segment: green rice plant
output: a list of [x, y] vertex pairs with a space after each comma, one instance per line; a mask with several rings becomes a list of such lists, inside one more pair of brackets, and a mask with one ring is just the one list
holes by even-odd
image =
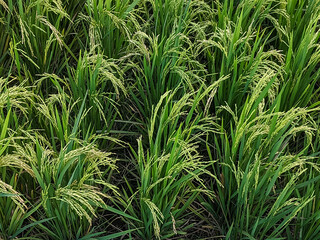
[[[121, 203], [126, 207], [126, 211], [133, 217], [141, 221], [133, 221], [127, 218], [128, 225], [137, 228], [136, 234], [138, 238], [145, 239], [167, 239], [175, 236], [186, 234], [186, 230], [193, 226], [185, 223], [188, 218], [193, 218], [189, 209], [196, 197], [203, 189], [204, 183], [200, 176], [203, 174], [209, 174], [206, 170], [208, 162], [203, 161], [198, 151], [198, 145], [201, 137], [207, 132], [215, 131], [216, 125], [213, 118], [205, 118], [202, 113], [196, 111], [196, 107], [204, 96], [215, 90], [220, 82], [218, 82], [204, 90], [197, 93], [186, 94], [180, 99], [174, 102], [174, 98], [177, 91], [167, 92], [161, 96], [160, 100], [157, 105], [153, 108], [153, 114], [149, 122], [148, 135], [148, 140], [144, 148], [141, 137], [138, 141], [138, 151], [132, 149], [133, 159], [138, 175], [137, 180], [137, 190], [128, 182], [129, 192], [124, 192], [124, 199]], [[195, 189], [193, 183], [197, 186]]]
[[[6, 136], [9, 129], [8, 129], [10, 114], [11, 110], [10, 109], [4, 121], [1, 125], [0, 146], [0, 169], [1, 173], [0, 188], [0, 224], [1, 238], [7, 238], [15, 233], [19, 225], [21, 226], [21, 219], [26, 208], [26, 205], [24, 199], [20, 197], [18, 192], [11, 186], [17, 184], [14, 173], [7, 176], [7, 172], [6, 167], [18, 167], [26, 165], [25, 163], [16, 158], [12, 157], [5, 157], [3, 156], [10, 143], [11, 139]], [[11, 216], [11, 211], [15, 211], [14, 217]], [[11, 185], [4, 182], [8, 179]], [[16, 223], [14, 224], [10, 219], [14, 219]]]
[[[145, 19], [149, 20], [144, 24], [141, 30], [136, 32], [129, 40], [130, 43], [127, 49], [127, 54], [122, 59], [125, 61], [126, 73], [133, 83], [128, 86], [131, 97], [129, 111], [134, 113], [135, 118], [134, 121], [141, 123], [141, 115], [145, 119], [149, 119], [152, 113], [150, 111], [153, 105], [157, 104], [163, 94], [167, 91], [174, 90], [180, 86], [180, 88], [176, 95], [177, 100], [183, 95], [200, 87], [206, 74], [206, 67], [195, 58], [196, 44], [193, 40], [193, 37], [189, 30], [193, 23], [194, 18], [191, 14], [191, 7], [196, 8], [200, 6], [193, 6], [192, 1], [186, 1], [176, 0], [174, 1], [144, 1], [143, 4]], [[145, 132], [146, 128], [142, 129], [138, 129]], [[131, 108], [134, 104], [134, 109]]]
[[86, 15], [82, 15], [80, 19], [84, 19], [88, 25], [84, 25], [84, 31], [86, 35], [86, 43], [90, 45], [86, 48], [91, 48], [98, 46], [98, 49], [109, 58], [119, 59], [121, 57], [125, 54], [125, 50], [128, 44], [128, 40], [130, 39], [132, 34], [140, 29], [140, 23], [141, 19], [137, 13], [136, 8], [140, 0], [127, 0], [123, 1], [117, 0], [116, 1], [88, 0], [85, 7]]
[[[20, 193], [18, 191], [22, 192], [23, 186], [22, 176], [27, 174], [28, 175], [34, 176], [34, 174], [27, 162], [15, 154], [7, 154], [12, 146], [12, 143], [14, 139], [14, 132], [9, 128], [12, 113], [11, 110], [16, 108], [12, 107], [7, 113], [4, 121], [0, 123], [1, 128], [0, 137], [0, 173], [1, 177], [0, 182], [0, 237], [3, 239], [12, 239], [37, 224], [37, 222], [26, 225], [30, 217], [34, 212], [36, 208], [30, 208], [28, 202], [24, 196]], [[17, 99], [12, 99], [15, 104], [13, 106], [17, 105]], [[12, 87], [9, 91], [14, 89]], [[15, 94], [15, 91], [11, 92]], [[16, 117], [18, 115], [12, 115]], [[27, 236], [28, 234], [23, 235]]]
[[[21, 194], [16, 191], [12, 186], [14, 181], [12, 181], [8, 184], [0, 180], [0, 201], [1, 209], [0, 232], [1, 230], [0, 237], [3, 239], [12, 239], [12, 236], [17, 236], [29, 227], [31, 227], [30, 225], [25, 226], [23, 225], [31, 213], [27, 212], [27, 206], [24, 199], [20, 196]], [[24, 235], [27, 236], [27, 234]]]
[[[16, 79], [10, 80], [8, 76], [8, 79], [0, 78], [0, 127], [2, 128], [3, 134], [10, 130], [7, 129], [19, 130], [23, 125], [25, 127], [29, 125], [29, 111], [32, 107], [37, 97], [30, 89], [25, 86], [25, 83], [19, 84]], [[1, 140], [5, 139], [5, 135], [1, 135]], [[6, 150], [4, 153], [7, 153], [7, 147]]]
[[[87, 92], [88, 95], [86, 109], [90, 109], [86, 120], [84, 118], [84, 124], [88, 126], [91, 124], [91, 126], [96, 132], [98, 131], [104, 133], [110, 131], [116, 118], [118, 117], [117, 102], [121, 97], [125, 97], [127, 93], [127, 89], [125, 88], [124, 77], [123, 78], [124, 72], [120, 67], [118, 62], [112, 60], [108, 60], [101, 54], [84, 53], [84, 55], [79, 57], [77, 68], [75, 69], [70, 69], [68, 82], [72, 96], [75, 99], [83, 100]], [[97, 113], [99, 117], [97, 119]], [[80, 104], [77, 108], [79, 109]]]
[[[12, 109], [13, 110], [17, 110], [26, 111], [27, 102], [26, 101], [31, 94], [25, 88], [18, 86], [10, 87], [7, 79], [0, 78], [0, 135], [0, 173], [1, 177], [0, 182], [0, 237], [6, 239], [15, 234], [20, 230], [25, 218], [27, 207], [25, 200], [17, 191], [17, 181], [18, 173], [20, 173], [24, 170], [32, 172], [25, 162], [14, 156], [6, 155], [12, 143], [12, 133], [9, 127], [13, 125], [13, 119], [12, 115], [17, 119], [17, 114], [12, 114]], [[15, 170], [17, 169], [21, 169], [21, 171]]]
[[189, 16], [190, 12], [189, 9], [191, 2], [190, 0], [185, 1], [181, 0], [173, 0], [171, 1], [167, 0], [163, 1], [159, 0], [149, 0], [143, 1], [146, 17], [144, 18], [149, 20], [146, 23], [146, 27], [147, 31], [145, 31], [147, 35], [154, 36], [159, 36], [159, 41], [169, 38], [172, 33], [184, 33], [186, 27], [189, 23]]
[[[0, 200], [1, 210], [0, 231], [1, 231], [0, 235], [2, 239], [9, 239], [13, 235], [20, 229], [24, 219], [23, 218], [27, 207], [26, 206], [24, 199], [20, 197], [18, 192], [13, 189], [12, 185], [6, 183], [0, 180]], [[13, 213], [13, 215], [10, 214]]]
[[[285, 72], [282, 85], [285, 89], [283, 95], [283, 99], [287, 99], [281, 105], [281, 110], [287, 110], [295, 106], [303, 107], [307, 105], [316, 89], [316, 84], [319, 80], [319, 73], [318, 69], [319, 61], [319, 47], [317, 43], [319, 38], [319, 23], [320, 1], [240, 1], [231, 1], [223, 1], [223, 3], [214, 2], [213, 7], [216, 11], [217, 16], [212, 24], [214, 29], [216, 25], [220, 28], [227, 29], [230, 21], [235, 24], [240, 31], [245, 32], [267, 32], [267, 34], [260, 34], [259, 38], [262, 44], [258, 44], [264, 51], [271, 48], [281, 50], [285, 60], [284, 68]], [[239, 73], [243, 67], [234, 67]], [[228, 53], [233, 54], [237, 50], [233, 50]], [[239, 64], [232, 61], [228, 62], [232, 64]], [[215, 16], [215, 14], [210, 14], [207, 16]], [[237, 38], [232, 43], [236, 44]], [[253, 52], [248, 55], [254, 56]], [[220, 55], [212, 54], [216, 57]], [[276, 58], [271, 59], [276, 62]], [[230, 36], [229, 39], [235, 39]]]
[[301, 30], [301, 26], [298, 26], [297, 29], [292, 29], [288, 33], [286, 45], [284, 48], [287, 53], [286, 58], [284, 83], [283, 90], [283, 102], [281, 105], [281, 110], [287, 110], [292, 107], [299, 106], [304, 107], [310, 104], [310, 102], [313, 98], [313, 94], [316, 92], [319, 85], [320, 75], [320, 71], [319, 67], [320, 61], [320, 47], [319, 43], [320, 35], [319, 25], [320, 13], [320, 1], [315, 1], [308, 6], [306, 14], [312, 14], [309, 20], [305, 25], [303, 30]]
[[[266, 108], [264, 100], [273, 82], [273, 77], [267, 73], [265, 78], [261, 78], [253, 91], [252, 96], [247, 98], [240, 115], [232, 111], [229, 106], [222, 107], [233, 116], [234, 124], [222, 126], [222, 135], [214, 137], [215, 148], [214, 155], [208, 144], [209, 156], [216, 156], [219, 160], [213, 167], [213, 173], [218, 176], [223, 186], [211, 185], [214, 194], [213, 203], [203, 202], [215, 217], [222, 227], [222, 232], [227, 239], [242, 238], [257, 238], [261, 239], [270, 238], [276, 238], [284, 236], [292, 236], [290, 226], [301, 221], [297, 218], [304, 208], [313, 201], [315, 191], [306, 191], [302, 194], [298, 184], [305, 185], [311, 180], [307, 178], [311, 170], [317, 172], [318, 168], [315, 157], [311, 155], [306, 155], [306, 148], [295, 141], [295, 137], [304, 134], [306, 141], [306, 146], [310, 145], [314, 129], [310, 112], [315, 111], [299, 108], [294, 108], [286, 112], [279, 112], [281, 100], [281, 93], [270, 108]], [[230, 135], [223, 128], [230, 127]], [[299, 232], [299, 228], [297, 223], [295, 230]]]
[[[100, 151], [92, 144], [95, 140], [93, 135], [88, 134], [90, 130], [80, 135], [81, 123], [87, 113], [84, 108], [87, 96], [84, 96], [79, 112], [75, 116], [72, 111], [77, 102], [71, 103], [68, 96], [63, 92], [59, 94], [52, 95], [44, 102], [36, 103], [39, 119], [49, 134], [35, 134], [31, 131], [18, 130], [20, 137], [16, 139], [14, 145], [9, 147], [13, 149], [15, 158], [23, 163], [23, 171], [9, 174], [4, 169], [3, 176], [7, 176], [11, 186], [19, 185], [19, 189], [36, 205], [28, 212], [16, 205], [14, 201], [8, 198], [1, 201], [6, 205], [5, 217], [2, 227], [17, 236], [28, 228], [37, 226], [33, 233], [39, 232], [54, 239], [72, 239], [84, 236], [90, 239], [90, 236], [110, 238], [115, 235], [106, 235], [104, 231], [97, 233], [92, 222], [93, 217], [97, 216], [97, 207], [121, 214], [121, 212], [108, 208], [103, 199], [107, 197], [107, 191], [115, 192], [116, 188], [107, 182], [110, 177], [107, 172], [112, 172], [115, 167], [114, 162], [109, 153]], [[20, 106], [23, 110], [28, 111], [20, 101], [23, 95], [17, 97], [12, 90], [21, 89], [12, 87], [10, 92], [17, 98], [12, 98], [12, 107]], [[4, 127], [9, 125], [10, 109], [4, 121]], [[5, 139], [0, 139], [4, 144], [3, 153], [10, 143]], [[11, 216], [9, 206], [17, 211], [17, 215]], [[9, 164], [12, 157], [8, 156], [3, 160]], [[27, 176], [21, 173], [29, 169], [31, 173]], [[29, 217], [32, 214], [36, 214], [39, 221]], [[120, 236], [128, 232], [118, 232], [116, 235]], [[5, 137], [5, 127], [0, 135]], [[84, 141], [77, 140], [76, 137], [83, 137]], [[28, 225], [23, 224], [27, 220], [32, 222]], [[18, 174], [21, 183], [16, 183]], [[46, 139], [51, 139], [52, 145]], [[3, 188], [7, 192], [11, 189]], [[28, 94], [23, 100], [27, 100]], [[39, 192], [38, 186], [42, 187]], [[12, 161], [10, 166], [16, 162]], [[103, 188], [101, 192], [98, 187]]]
[[23, 84], [17, 84], [17, 80], [15, 79], [11, 79], [11, 81], [9, 77], [7, 78], [0, 78], [0, 108], [2, 111], [1, 120], [3, 121], [6, 116], [6, 115], [3, 114], [3, 110], [5, 110], [9, 111], [10, 108], [14, 108], [15, 112], [20, 112], [24, 114], [27, 114], [30, 103], [32, 103], [35, 101], [33, 100], [35, 96], [32, 91]]
[[98, 187], [105, 186], [110, 189], [111, 192], [116, 190], [115, 187], [102, 180], [102, 169], [115, 168], [114, 161], [109, 154], [98, 150], [91, 144], [80, 143], [79, 147], [73, 147], [72, 140], [58, 153], [54, 151], [48, 142], [35, 135], [30, 143], [15, 146], [17, 155], [31, 166], [34, 176], [34, 182], [41, 188], [35, 192], [40, 195], [41, 205], [41, 211], [38, 216], [52, 219], [45, 224], [40, 224], [37, 228], [44, 232], [53, 239], [70, 239], [79, 238], [91, 232], [92, 228], [92, 220], [96, 215], [97, 207], [105, 207], [104, 198], [107, 197], [106, 193], [101, 192]]
[[243, 28], [248, 28], [250, 24], [254, 23], [254, 25], [258, 23], [260, 18], [264, 17], [258, 14], [262, 12], [262, 10], [266, 10], [266, 14], [270, 11], [271, 7], [273, 1], [260, 1], [262, 0], [255, 1], [243, 0], [245, 1], [232, 0], [222, 1], [216, 0], [218, 1], [211, 1], [212, 9], [216, 9], [216, 15], [211, 17], [215, 16], [219, 27], [223, 28], [227, 25], [229, 21], [237, 22], [237, 19], [240, 15], [243, 10], [244, 14]]
[[200, 87], [203, 81], [203, 76], [206, 72], [204, 66], [194, 59], [193, 50], [193, 43], [184, 34], [171, 34], [169, 38], [161, 41], [158, 37], [151, 37], [142, 32], [137, 32], [132, 39], [129, 54], [136, 55], [134, 61], [129, 61], [128, 65], [133, 73], [134, 79], [133, 85], [129, 89], [132, 100], [135, 106], [135, 112], [138, 112], [139, 116], [143, 116], [138, 122], [142, 120], [149, 120], [152, 113], [152, 106], [158, 103], [164, 93], [170, 90], [176, 91], [175, 100], [180, 99], [183, 95]]
[[[37, 82], [37, 85], [40, 92], [43, 85], [51, 83], [55, 87], [52, 87], [52, 94], [46, 91], [44, 98], [47, 98], [46, 102], [40, 103], [38, 108], [40, 113], [40, 122], [43, 127], [52, 137], [52, 143], [55, 148], [54, 140], [57, 136], [62, 145], [69, 140], [65, 138], [70, 135], [72, 130], [72, 124], [76, 119], [77, 114], [87, 108], [86, 114], [82, 118], [80, 127], [83, 138], [96, 135], [105, 136], [112, 131], [116, 134], [118, 132], [114, 128], [115, 121], [118, 120], [119, 114], [117, 100], [125, 96], [127, 91], [124, 85], [123, 72], [117, 64], [118, 63], [111, 60], [106, 60], [103, 55], [95, 55], [91, 53], [84, 53], [82, 57], [80, 53], [77, 68], [67, 66], [68, 74], [68, 78], [61, 78], [54, 74], [43, 74]], [[105, 141], [101, 141], [101, 146], [105, 146]], [[48, 129], [47, 121], [52, 125]]]
[[315, 20], [318, 18], [320, 4], [319, 0], [312, 1], [308, 0], [301, 1], [283, 1], [280, 8], [284, 10], [287, 17], [278, 19], [279, 24], [283, 27], [284, 38], [275, 39], [275, 44], [278, 48], [283, 50], [288, 53], [289, 45], [291, 40], [289, 39], [290, 35], [288, 34], [293, 34], [294, 36], [293, 43], [295, 47], [299, 45], [302, 41], [306, 33], [308, 36], [308, 34], [305, 30], [310, 27], [309, 25], [317, 24]]
[[[34, 220], [34, 223], [27, 224], [31, 215], [36, 211], [37, 207], [31, 208], [30, 205], [26, 199], [18, 190], [19, 189], [21, 191], [20, 185], [22, 185], [22, 175], [29, 174], [27, 175], [35, 176], [32, 170], [26, 161], [25, 161], [17, 155], [12, 154], [10, 155], [2, 155], [0, 158], [0, 171], [1, 175], [0, 186], [0, 237], [3, 239], [12, 239], [24, 233], [25, 237], [29, 235], [31, 230], [38, 222]], [[5, 146], [1, 147], [1, 152], [3, 152]], [[26, 229], [29, 232], [25, 233]]]
[[286, 11], [286, 1], [284, 0], [279, 1], [271, 0], [265, 0], [267, 1], [259, 0], [255, 1], [249, 0], [227, 0], [223, 1], [217, 0], [211, 1], [203, 1], [202, 5], [208, 5], [210, 9], [206, 8], [207, 14], [203, 14], [201, 18], [197, 21], [204, 21], [216, 28], [220, 28], [225, 29], [231, 21], [232, 23], [238, 24], [239, 17], [241, 16], [241, 21], [240, 25], [243, 32], [250, 28], [256, 31], [266, 30], [270, 33], [273, 33], [272, 38], [270, 41], [281, 40], [286, 31], [282, 23], [287, 23], [289, 19], [288, 13]]
[[[78, 132], [78, 125], [81, 119], [79, 118], [76, 119], [71, 115], [74, 104], [67, 102], [68, 95], [62, 93], [60, 94], [51, 95], [46, 102], [39, 103], [37, 107], [39, 118], [39, 123], [43, 126], [47, 133], [50, 138], [54, 150], [57, 151], [64, 148], [68, 142], [70, 142], [73, 137], [81, 137], [74, 134]], [[72, 124], [77, 124], [74, 132], [73, 132]], [[72, 120], [76, 120], [78, 122], [73, 123]], [[57, 111], [59, 107], [62, 111]], [[59, 142], [60, 146], [55, 145]], [[83, 109], [82, 107], [81, 114], [82, 114]]]
[[[37, 73], [51, 72], [60, 73], [65, 65], [64, 55], [75, 57], [73, 53], [65, 43], [64, 35], [68, 35], [72, 29], [70, 25], [71, 20], [68, 14], [64, 9], [61, 1], [36, 1], [32, 0], [26, 1], [21, 0], [17, 1], [8, 0], [8, 9], [6, 18], [7, 32], [10, 32], [9, 44], [10, 54], [15, 67], [13, 69], [20, 78], [25, 77], [32, 79]], [[68, 18], [68, 22], [63, 20]]]
[[[241, 14], [237, 23], [229, 22], [227, 26], [223, 29], [217, 28], [209, 39], [205, 40], [201, 40], [199, 47], [199, 55], [204, 50], [208, 55], [208, 64], [210, 73], [214, 73], [209, 82], [213, 82], [222, 77], [227, 77], [227, 79], [221, 83], [221, 87], [219, 88], [216, 97], [213, 99], [214, 107], [219, 114], [219, 107], [227, 103], [233, 111], [240, 112], [244, 105], [248, 96], [253, 93], [258, 81], [268, 75], [272, 75], [274, 84], [268, 90], [268, 99], [265, 104], [271, 104], [277, 95], [282, 78], [283, 70], [282, 71], [283, 57], [279, 51], [275, 50], [263, 51], [266, 43], [263, 39], [266, 33], [256, 32], [250, 27], [246, 32], [242, 32], [241, 28], [242, 18]], [[226, 122], [230, 121], [230, 116], [222, 112], [222, 117]]]
[[[319, 197], [319, 172], [313, 168], [309, 168], [305, 175], [304, 180], [305, 182], [298, 184], [299, 194], [302, 196], [309, 194], [312, 192], [314, 193], [314, 197], [313, 201], [308, 204], [298, 215], [298, 219], [301, 219], [298, 226], [295, 231], [293, 238], [308, 239], [319, 239], [320, 223], [318, 218], [319, 214], [319, 205], [317, 200]], [[313, 116], [314, 123], [316, 130], [311, 142], [311, 145], [308, 145], [304, 139], [300, 136], [300, 141], [304, 141], [305, 143], [304, 145], [307, 153], [314, 158], [319, 159], [320, 150], [319, 146], [320, 142], [319, 119], [319, 115], [317, 110], [311, 113], [312, 118]], [[316, 164], [318, 161], [316, 159]]]
[[319, 217], [319, 205], [317, 201], [319, 194], [319, 172], [312, 168], [308, 168], [305, 175], [304, 180], [297, 184], [298, 194], [302, 196], [309, 195], [312, 193], [314, 194], [314, 198], [303, 208], [301, 212], [298, 213], [297, 217], [300, 221], [298, 222], [294, 232], [292, 234], [292, 239], [296, 238], [297, 239], [319, 239], [319, 233], [320, 231], [318, 215]]
[[319, 121], [320, 67], [320, 0], [79, 0], [0, 0], [0, 239], [114, 239], [118, 238], [139, 239], [193, 239], [197, 238], [254, 239], [320, 239], [320, 177], [319, 170], [320, 142]]
[[[116, 187], [109, 183], [110, 175], [115, 168], [115, 160], [110, 157], [110, 153], [98, 150], [94, 144], [96, 135], [89, 132], [92, 131], [81, 124], [89, 112], [84, 109], [88, 93], [84, 97], [79, 110], [75, 115], [74, 110], [78, 101], [73, 102], [69, 96], [63, 92], [51, 95], [46, 102], [41, 102], [36, 105], [39, 122], [47, 133], [42, 135], [33, 133], [23, 132], [28, 140], [18, 141], [15, 147], [15, 153], [28, 162], [34, 172], [33, 185], [30, 181], [28, 185], [40, 186], [40, 190], [34, 189], [35, 193], [41, 201], [41, 208], [37, 213], [41, 221], [47, 220], [45, 224], [41, 224], [37, 227], [38, 231], [43, 232], [52, 239], [66, 239], [98, 237], [102, 235], [106, 238], [114, 235], [106, 235], [105, 231], [97, 232], [96, 227], [93, 223], [93, 219], [97, 218], [97, 208], [109, 210], [121, 215], [121, 212], [107, 206], [104, 199], [109, 198], [108, 192], [116, 193]], [[128, 231], [123, 232], [117, 232], [118, 236], [125, 235]]]
[[8, 59], [9, 59], [9, 48], [10, 36], [8, 27], [9, 25], [5, 22], [7, 21], [6, 17], [9, 11], [10, 11], [8, 5], [3, 1], [1, 2], [0, 3], [0, 31], [2, 35], [0, 41], [0, 73], [2, 76], [5, 75], [10, 67]]

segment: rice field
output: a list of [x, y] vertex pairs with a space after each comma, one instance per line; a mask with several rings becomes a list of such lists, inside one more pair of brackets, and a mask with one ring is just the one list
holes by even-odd
[[320, 240], [320, 0], [0, 0], [0, 239], [90, 240], [126, 239], [157, 240], [161, 239], [294, 240]]

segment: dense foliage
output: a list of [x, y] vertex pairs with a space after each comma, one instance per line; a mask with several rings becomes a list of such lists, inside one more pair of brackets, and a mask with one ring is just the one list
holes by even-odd
[[0, 0], [0, 239], [102, 239], [304, 239], [320, 240], [320, 17], [320, 0]]

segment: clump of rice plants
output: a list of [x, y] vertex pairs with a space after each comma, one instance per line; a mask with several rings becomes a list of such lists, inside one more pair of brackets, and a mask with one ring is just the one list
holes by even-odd
[[68, 0], [0, 0], [0, 239], [233, 239], [320, 239], [320, 90], [320, 0], [123, 0]]

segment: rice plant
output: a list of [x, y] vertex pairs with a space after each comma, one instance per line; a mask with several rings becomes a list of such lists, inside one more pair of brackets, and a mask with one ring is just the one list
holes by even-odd
[[320, 143], [320, 0], [87, 0], [0, 0], [0, 239], [287, 239], [320, 239], [320, 175], [319, 171]]
[[[251, 97], [248, 97], [239, 117], [230, 107], [224, 105], [223, 109], [232, 115], [234, 122], [231, 126], [231, 142], [228, 141], [228, 135], [227, 131], [222, 131], [220, 136], [214, 136], [217, 153], [221, 162], [213, 166], [213, 170], [223, 183], [224, 187], [212, 185], [214, 193], [213, 201], [217, 202], [219, 210], [212, 206], [208, 205], [209, 209], [217, 214], [216, 219], [220, 215], [220, 221], [227, 221], [221, 225], [229, 225], [222, 233], [231, 238], [256, 238], [279, 237], [283, 231], [287, 231], [288, 236], [295, 238], [290, 229], [290, 221], [301, 221], [295, 218], [303, 208], [313, 201], [314, 191], [308, 191], [304, 194], [300, 194], [301, 189], [296, 186], [307, 185], [309, 172], [319, 171], [317, 164], [317, 157], [306, 155], [305, 147], [311, 144], [316, 125], [314, 125], [310, 115], [311, 110], [294, 108], [286, 112], [279, 112], [281, 96], [274, 102], [274, 107], [264, 111], [265, 105], [262, 96], [270, 86], [261, 84], [266, 80], [261, 78]], [[296, 148], [292, 148], [292, 140], [302, 132], [305, 137], [305, 144]], [[300, 229], [294, 229], [297, 233]], [[211, 150], [208, 148], [212, 157]]]
[[[198, 151], [198, 142], [203, 134], [208, 131], [212, 132], [215, 131], [215, 127], [214, 119], [207, 118], [203, 118], [201, 113], [197, 113], [195, 109], [197, 104], [209, 91], [214, 91], [217, 84], [213, 84], [204, 92], [195, 93], [186, 95], [176, 102], [173, 101], [176, 92], [167, 92], [161, 96], [160, 100], [157, 105], [153, 107], [153, 114], [151, 118], [148, 133], [147, 149], [145, 150], [141, 137], [138, 141], [137, 152], [132, 148], [132, 153], [136, 170], [140, 176], [137, 180], [137, 191], [132, 186], [128, 186], [131, 191], [131, 195], [124, 193], [125, 198], [122, 203], [130, 214], [141, 221], [132, 223], [131, 219], [126, 220], [138, 229], [136, 234], [143, 239], [150, 239], [154, 236], [159, 239], [167, 239], [179, 234], [186, 234], [185, 230], [193, 226], [184, 224], [184, 220], [190, 218], [193, 212], [188, 211], [199, 192], [205, 191], [203, 181], [200, 175], [207, 174], [211, 175], [206, 169], [208, 163], [203, 161]], [[197, 182], [198, 189], [193, 189], [193, 182]], [[138, 228], [142, 226], [142, 230]]]

